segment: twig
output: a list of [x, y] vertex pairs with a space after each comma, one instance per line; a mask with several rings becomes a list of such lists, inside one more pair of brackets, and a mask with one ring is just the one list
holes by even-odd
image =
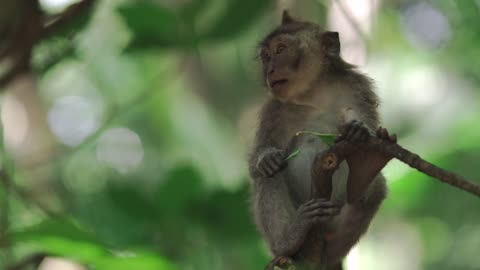
[[66, 24], [70, 23], [80, 15], [88, 11], [97, 0], [84, 0], [78, 3], [73, 4], [64, 11], [59, 14], [47, 17], [40, 9], [36, 0], [32, 5], [26, 5], [29, 9], [25, 11], [26, 15], [23, 20], [24, 20], [17, 30], [17, 35], [5, 49], [0, 51], [0, 59], [11, 55], [14, 61], [11, 69], [7, 71], [4, 75], [0, 77], [0, 91], [5, 90], [5, 86], [15, 79], [19, 75], [30, 69], [31, 56], [34, 46], [42, 40], [54, 33]]
[[97, 0], [84, 0], [82, 1], [71, 5], [59, 14], [48, 17], [43, 33], [43, 38], [47, 37], [55, 32], [65, 25], [70, 23], [77, 18], [77, 17], [90, 10], [90, 9]]

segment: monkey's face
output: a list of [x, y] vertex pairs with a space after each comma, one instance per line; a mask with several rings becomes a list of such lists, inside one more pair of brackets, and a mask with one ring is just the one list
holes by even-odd
[[322, 65], [317, 56], [315, 57], [316, 48], [313, 48], [308, 40], [300, 35], [281, 34], [270, 39], [268, 43], [264, 44], [261, 50], [261, 56], [263, 67], [263, 72], [266, 84], [272, 95], [276, 98], [285, 102], [296, 98], [305, 92], [316, 78], [320, 71]]
[[286, 12], [284, 12], [281, 25], [266, 37], [261, 44], [261, 56], [263, 67], [263, 73], [265, 80], [267, 86], [273, 96], [283, 102], [295, 101], [304, 97], [306, 92], [312, 89], [323, 73], [327, 72], [332, 67], [332, 63], [339, 62], [343, 62], [340, 58], [340, 44], [337, 32], [331, 32], [325, 31], [318, 25], [312, 23], [299, 21], [294, 19]]

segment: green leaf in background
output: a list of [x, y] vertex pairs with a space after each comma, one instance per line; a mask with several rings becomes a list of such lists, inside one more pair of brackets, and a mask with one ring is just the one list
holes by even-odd
[[227, 6], [224, 12], [213, 24], [210, 30], [208, 30], [199, 38], [204, 38], [213, 41], [231, 38], [239, 34], [240, 34], [254, 23], [256, 19], [268, 9], [273, 1], [269, 0], [264, 0], [260, 1], [256, 0], [227, 0]]
[[220, 16], [213, 22], [211, 27], [202, 33], [197, 34], [193, 31], [194, 27], [195, 19], [206, 6], [207, 0], [196, 0], [189, 3], [180, 8], [178, 12], [168, 9], [152, 2], [142, 1], [134, 3], [129, 3], [121, 6], [117, 9], [130, 31], [133, 33], [133, 38], [125, 51], [132, 52], [143, 49], [174, 47], [174, 46], [183, 48], [191, 46], [196, 42], [213, 41], [228, 39], [240, 34], [255, 22], [258, 17], [265, 12], [272, 2], [271, 0], [260, 1], [254, 0], [228, 0], [226, 4], [226, 8]]
[[119, 7], [118, 11], [129, 29], [133, 33], [133, 37], [127, 48], [127, 51], [134, 51], [140, 49], [145, 49], [159, 47], [169, 47], [175, 45], [181, 45], [183, 42], [180, 37], [179, 30], [179, 23], [178, 19], [172, 11], [158, 4], [151, 2], [143, 2], [129, 3]]
[[182, 18], [187, 21], [191, 23], [194, 23], [197, 18], [207, 7], [209, 2], [212, 2], [209, 0], [194, 0], [192, 1], [187, 1], [181, 8], [179, 13]]
[[50, 219], [29, 227], [10, 233], [11, 239], [17, 244], [27, 244], [44, 252], [57, 256], [68, 258], [83, 264], [94, 266], [95, 269], [112, 270], [129, 270], [133, 269], [152, 270], [171, 270], [178, 269], [164, 258], [151, 251], [141, 250], [129, 250], [121, 252], [112, 252], [110, 248], [102, 244], [86, 231], [79, 226], [74, 224], [66, 219]]
[[177, 167], [168, 173], [166, 178], [154, 193], [154, 198], [156, 203], [156, 207], [162, 212], [172, 213], [177, 212], [181, 212], [191, 203], [199, 199], [205, 191], [202, 186], [203, 180], [199, 171], [192, 165], [185, 164]]
[[66, 219], [50, 219], [29, 227], [16, 231], [10, 233], [10, 237], [14, 243], [26, 243], [45, 252], [59, 256], [68, 257], [80, 261], [94, 261], [104, 256], [107, 252], [95, 238], [79, 226]]
[[296, 137], [297, 136], [304, 134], [311, 135], [315, 136], [319, 138], [326, 144], [329, 146], [332, 146], [335, 142], [337, 135], [333, 134], [326, 134], [313, 132], [307, 131], [300, 131], [296, 133]]
[[111, 270], [132, 270], [136, 269], [147, 270], [174, 270], [179, 269], [165, 259], [152, 252], [148, 251], [132, 251], [120, 252], [117, 256], [113, 255], [105, 257], [95, 263], [96, 269]]

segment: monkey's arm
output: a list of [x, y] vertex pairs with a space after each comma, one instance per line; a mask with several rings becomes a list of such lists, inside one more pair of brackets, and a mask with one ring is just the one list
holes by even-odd
[[288, 232], [293, 231], [289, 227], [292, 223], [296, 211], [290, 200], [286, 184], [280, 175], [269, 178], [260, 178], [254, 179], [254, 213], [256, 222], [258, 227], [266, 239], [274, 255], [279, 256], [286, 256], [293, 255], [298, 249], [303, 241], [305, 235]]
[[252, 157], [250, 161], [250, 171], [253, 181], [253, 210], [257, 226], [264, 236], [275, 256], [292, 256], [299, 250], [303, 243], [308, 232], [312, 226], [330, 219], [340, 212], [340, 206], [325, 199], [317, 199], [308, 201], [301, 205], [296, 209], [292, 202], [286, 182], [285, 175], [280, 172], [281, 168], [275, 161], [277, 151], [271, 148], [260, 148]]
[[342, 210], [337, 220], [338, 224], [335, 231], [325, 234], [326, 246], [326, 253], [328, 264], [334, 264], [338, 262], [347, 255], [349, 251], [359, 239], [367, 230], [370, 223], [377, 211], [380, 205], [386, 196], [386, 190], [385, 179], [380, 173], [371, 184], [366, 194], [364, 194], [362, 198], [353, 204], [346, 204]]
[[255, 152], [250, 159], [250, 172], [253, 182], [253, 210], [254, 216], [257, 226], [266, 239], [271, 250], [275, 256], [290, 256], [296, 253], [303, 242], [308, 230], [307, 228], [300, 228], [299, 224], [296, 229], [293, 221], [297, 211], [292, 203], [284, 177], [281, 173], [277, 173], [281, 167], [276, 165], [275, 159], [276, 147], [266, 147], [265, 141], [273, 141], [268, 135], [260, 130], [261, 137], [257, 135], [257, 143], [262, 146], [257, 147]]

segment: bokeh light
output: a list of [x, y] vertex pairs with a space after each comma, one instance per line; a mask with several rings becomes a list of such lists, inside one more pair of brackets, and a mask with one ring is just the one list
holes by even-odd
[[112, 128], [105, 131], [99, 139], [97, 144], [96, 153], [97, 160], [108, 165], [122, 173], [127, 173], [137, 168], [142, 162], [144, 154], [142, 143], [138, 135], [134, 132], [126, 128]]
[[436, 8], [430, 3], [425, 1], [414, 2], [407, 7], [402, 14], [402, 20], [401, 20], [405, 35], [412, 46], [421, 49], [437, 49], [443, 47], [449, 40], [451, 36], [451, 28], [448, 19], [440, 10]]
[[65, 96], [57, 99], [51, 108], [48, 114], [48, 122], [53, 132], [61, 142], [67, 145], [72, 146], [78, 145], [87, 137], [98, 129], [102, 116], [103, 109], [87, 98], [80, 96]]

